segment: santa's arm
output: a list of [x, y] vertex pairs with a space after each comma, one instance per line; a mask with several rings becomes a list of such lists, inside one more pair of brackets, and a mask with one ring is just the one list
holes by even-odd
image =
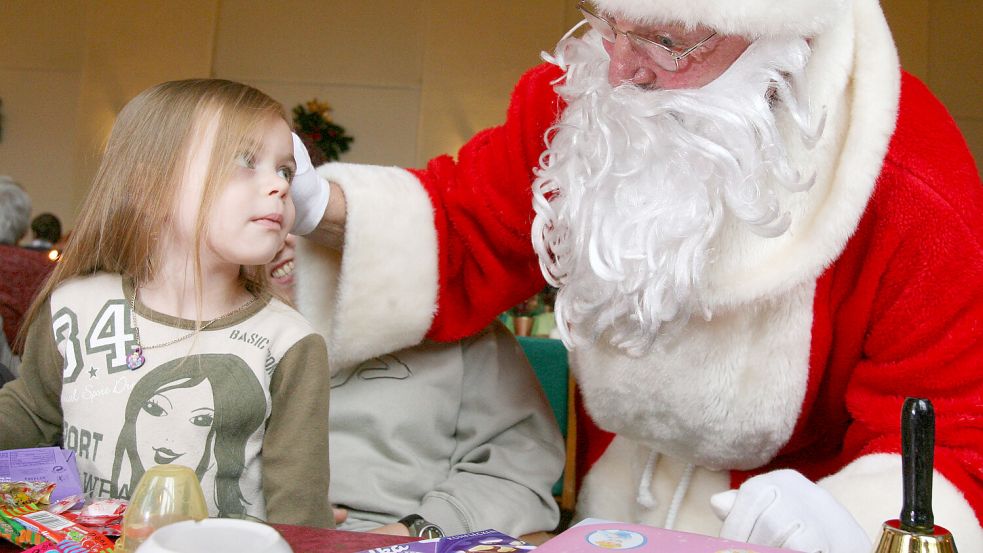
[[843, 469], [821, 481], [869, 529], [898, 516], [901, 504], [900, 418], [902, 402], [907, 395], [931, 399], [936, 415], [935, 475], [933, 484], [935, 520], [952, 531], [961, 550], [983, 551], [983, 371], [983, 225], [977, 216], [983, 209], [983, 195], [978, 174], [952, 120], [927, 90], [909, 82], [902, 94], [902, 118], [867, 215], [874, 221], [871, 234], [856, 237], [868, 243], [862, 276], [850, 284], [856, 290], [871, 290], [869, 306], [844, 305], [843, 309], [867, 313], [859, 362], [846, 388], [846, 407], [852, 421], [844, 442], [844, 453], [855, 457]]
[[[505, 124], [476, 134], [458, 153], [456, 160], [448, 156], [437, 157], [422, 170], [335, 163], [318, 168], [319, 175], [342, 190], [344, 203], [344, 239], [340, 254], [310, 243], [300, 248], [298, 304], [307, 316], [330, 323], [329, 347], [333, 361], [362, 358], [415, 344], [425, 337], [445, 342], [476, 333], [501, 312], [543, 288], [543, 281], [531, 242], [532, 203], [531, 184], [545, 144], [545, 134], [556, 119], [560, 107], [551, 82], [561, 75], [556, 67], [543, 65], [529, 71], [516, 86]], [[322, 226], [311, 235], [322, 244], [338, 231], [337, 211], [340, 198], [333, 198]], [[322, 270], [329, 266], [338, 271], [336, 281], [320, 285]], [[327, 221], [335, 209], [335, 223]], [[307, 261], [313, 254], [320, 261]]]
[[[936, 326], [936, 341], [927, 348], [924, 335], [920, 337], [895, 329], [896, 345], [893, 352], [881, 351], [876, 360], [865, 360], [847, 391], [847, 407], [854, 420], [845, 440], [845, 450], [860, 446], [856, 458], [842, 469], [818, 482], [847, 508], [868, 532], [876, 533], [882, 522], [899, 517], [902, 503], [901, 437], [900, 433], [901, 405], [905, 396], [924, 397], [932, 400], [936, 414], [936, 440], [934, 454], [933, 505], [936, 522], [954, 533], [960, 549], [983, 551], [983, 420], [983, 379], [979, 374], [983, 344], [977, 329], [983, 317], [983, 273], [977, 273], [975, 286], [953, 286], [953, 294], [936, 313], [924, 311], [902, 323], [913, 328]], [[907, 346], [916, 345], [906, 353], [900, 352]]]

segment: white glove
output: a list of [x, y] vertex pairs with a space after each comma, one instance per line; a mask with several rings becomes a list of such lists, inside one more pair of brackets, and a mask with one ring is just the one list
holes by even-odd
[[872, 546], [869, 537], [853, 517], [831, 494], [796, 471], [786, 469], [763, 474], [747, 480], [739, 489], [716, 494], [711, 497], [711, 506], [716, 515], [724, 521], [719, 537], [759, 545], [788, 548], [808, 553], [870, 553]]
[[330, 184], [317, 174], [311, 162], [309, 154], [303, 143], [296, 133], [292, 133], [293, 141], [294, 157], [297, 168], [291, 183], [291, 193], [296, 213], [296, 217], [292, 233], [298, 235], [306, 235], [313, 231], [321, 221], [328, 203], [330, 192]]

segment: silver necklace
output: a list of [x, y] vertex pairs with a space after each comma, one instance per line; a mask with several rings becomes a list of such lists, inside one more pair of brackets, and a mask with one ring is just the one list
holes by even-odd
[[136, 344], [126, 360], [127, 366], [132, 370], [138, 369], [144, 365], [146, 361], [143, 351], [147, 350], [165, 347], [180, 342], [197, 334], [217, 322], [230, 317], [248, 308], [259, 299], [257, 295], [244, 304], [226, 314], [203, 323], [200, 327], [184, 335], [166, 342], [158, 344], [146, 346], [142, 346], [136, 318], [135, 303], [138, 289], [135, 286], [130, 302], [130, 321], [133, 328]]

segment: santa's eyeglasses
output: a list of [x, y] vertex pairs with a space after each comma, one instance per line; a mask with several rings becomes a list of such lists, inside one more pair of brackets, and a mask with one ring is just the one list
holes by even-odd
[[684, 59], [713, 38], [717, 33], [713, 32], [689, 47], [679, 47], [671, 37], [663, 35], [656, 35], [651, 39], [639, 35], [632, 31], [623, 31], [619, 29], [608, 19], [593, 12], [588, 6], [586, 0], [582, 0], [578, 5], [578, 8], [591, 28], [599, 33], [603, 40], [612, 44], [616, 42], [618, 35], [624, 35], [631, 45], [648, 56], [661, 68], [667, 71], [674, 72], [679, 70], [680, 60]]

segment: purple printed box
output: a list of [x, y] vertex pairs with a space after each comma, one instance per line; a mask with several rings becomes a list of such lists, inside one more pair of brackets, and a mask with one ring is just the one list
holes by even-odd
[[489, 529], [470, 533], [431, 539], [366, 550], [357, 553], [520, 553], [536, 548], [523, 541], [494, 530]]
[[82, 496], [82, 488], [74, 452], [56, 447], [35, 448], [0, 451], [0, 482], [52, 482], [57, 485], [51, 495], [51, 503], [73, 495]]
[[537, 547], [537, 553], [610, 553], [614, 550], [631, 550], [630, 553], [796, 553], [791, 550], [756, 545], [686, 532], [667, 530], [645, 525], [587, 519]]

